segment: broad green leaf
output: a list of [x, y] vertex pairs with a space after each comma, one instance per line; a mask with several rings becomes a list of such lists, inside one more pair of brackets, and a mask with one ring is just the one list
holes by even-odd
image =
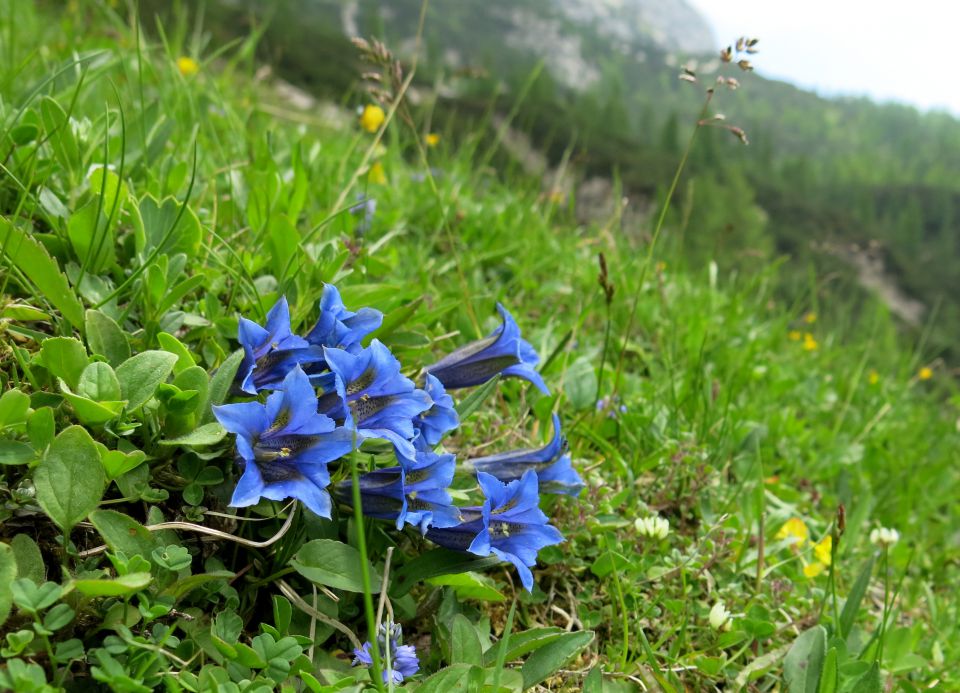
[[168, 446], [179, 445], [191, 447], [194, 446], [203, 446], [215, 444], [221, 441], [226, 436], [227, 432], [218, 422], [212, 422], [199, 427], [187, 435], [172, 439], [159, 441], [159, 444]]
[[60, 164], [66, 171], [75, 170], [80, 164], [80, 151], [66, 113], [57, 101], [46, 95], [40, 102], [40, 110], [42, 123], [55, 155]]
[[589, 674], [585, 677], [583, 687], [583, 693], [603, 693], [603, 682], [601, 666], [597, 665], [591, 669]]
[[138, 408], [152, 397], [160, 383], [164, 382], [170, 374], [177, 359], [176, 355], [163, 351], [145, 351], [130, 358], [117, 367], [116, 374], [120, 383], [122, 394], [122, 398], [127, 400], [126, 410], [132, 411]]
[[521, 669], [525, 690], [541, 682], [562, 668], [593, 641], [594, 637], [593, 631], [566, 632], [554, 641], [534, 651], [527, 659]]
[[4, 543], [0, 543], [0, 627], [6, 620], [12, 607], [13, 597], [11, 586], [13, 582], [17, 577], [18, 569], [14, 552], [11, 547]]
[[452, 586], [459, 599], [470, 599], [498, 603], [506, 601], [506, 597], [496, 589], [491, 579], [474, 572], [465, 572], [457, 574], [439, 576], [427, 579], [427, 583], [436, 586]]
[[92, 353], [99, 354], [105, 357], [114, 368], [130, 358], [130, 348], [128, 340], [122, 329], [112, 318], [98, 310], [88, 309], [85, 314], [86, 336], [88, 345]]
[[298, 251], [301, 237], [293, 223], [285, 216], [274, 212], [271, 216], [267, 229], [267, 246], [269, 250], [270, 264], [274, 275], [279, 279], [283, 279], [283, 272], [288, 262]]
[[501, 563], [499, 558], [495, 556], [481, 558], [443, 548], [439, 548], [427, 552], [407, 563], [392, 576], [390, 588], [392, 597], [397, 598], [407, 594], [412, 587], [429, 578], [471, 571], [478, 571]]
[[868, 587], [875, 559], [871, 557], [865, 564], [853, 585], [842, 609], [839, 621], [840, 637], [846, 639], [849, 635]]
[[212, 406], [219, 405], [225, 401], [229, 393], [244, 355], [243, 349], [234, 352], [225, 360], [211, 377], [207, 401], [201, 411], [201, 423], [206, 423], [214, 420]]
[[67, 534], [81, 520], [97, 507], [104, 491], [106, 480], [96, 446], [87, 431], [80, 426], [71, 426], [59, 434], [35, 470], [34, 478], [37, 501], [46, 514]]
[[15, 321], [24, 322], [37, 321], [46, 322], [50, 322], [50, 316], [45, 312], [33, 306], [13, 303], [0, 309], [0, 318], [3, 318]]
[[51, 337], [42, 342], [40, 352], [40, 359], [43, 366], [53, 375], [64, 380], [72, 390], [76, 390], [81, 376], [89, 361], [86, 350], [81, 342], [77, 339], [64, 337]]
[[[362, 560], [359, 551], [352, 546], [330, 539], [316, 539], [303, 545], [289, 564], [299, 573], [313, 582], [335, 588], [353, 592], [364, 592], [364, 587], [361, 575]], [[372, 591], [379, 592], [381, 579], [374, 566], [369, 567]]]
[[826, 631], [823, 626], [817, 625], [801, 633], [794, 641], [784, 659], [784, 680], [790, 693], [817, 693], [826, 653]]
[[97, 401], [115, 401], [121, 399], [121, 390], [119, 381], [113, 369], [108, 363], [96, 361], [89, 364], [82, 373], [77, 387], [77, 395]]
[[[508, 648], [504, 657], [503, 661], [513, 661], [558, 639], [567, 632], [557, 627], [537, 627], [518, 633], [511, 633], [508, 643]], [[502, 641], [496, 644], [484, 653], [484, 666], [491, 666], [497, 662], [499, 653], [503, 645]]]
[[480, 407], [483, 403], [495, 390], [501, 376], [498, 375], [474, 390], [455, 407], [461, 423], [465, 420]]
[[88, 596], [101, 597], [114, 597], [131, 595], [145, 588], [150, 584], [152, 577], [149, 572], [134, 572], [111, 579], [87, 579], [74, 581], [73, 586], [79, 592]]
[[29, 463], [35, 459], [37, 455], [32, 447], [22, 442], [10, 440], [0, 440], [0, 465], [21, 465]]
[[11, 388], [0, 396], [0, 428], [25, 422], [30, 405], [30, 398], [27, 394]]
[[110, 450], [101, 452], [101, 462], [107, 475], [107, 479], [111, 481], [134, 469], [144, 462], [146, 458], [146, 454], [142, 451], [136, 450], [129, 453], [125, 453], [119, 450]]
[[101, 535], [112, 552], [123, 552], [128, 558], [138, 554], [149, 561], [153, 550], [160, 547], [160, 543], [155, 535], [146, 528], [128, 515], [112, 510], [98, 510], [90, 513], [90, 521]]
[[45, 582], [45, 575], [46, 571], [41, 552], [36, 542], [27, 533], [18, 533], [9, 541], [15, 557], [17, 566], [17, 577], [30, 579], [37, 584]]
[[461, 614], [456, 614], [450, 628], [450, 655], [449, 660], [451, 664], [461, 663], [475, 665], [482, 665], [482, 645], [477, 631], [467, 618]]
[[83, 306], [55, 260], [48, 253], [42, 244], [11, 224], [0, 216], [0, 247], [5, 255], [3, 261], [17, 267], [34, 284], [45, 299], [55, 308], [60, 311], [64, 318], [77, 330], [83, 330]]

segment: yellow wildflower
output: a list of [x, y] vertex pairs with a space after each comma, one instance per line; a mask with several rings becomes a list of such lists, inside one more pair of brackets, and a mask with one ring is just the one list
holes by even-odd
[[813, 312], [809, 312], [804, 315], [804, 321], [808, 324], [812, 324], [816, 322], [817, 318], [817, 314]]
[[428, 133], [425, 138], [425, 142], [428, 147], [435, 147], [440, 141], [440, 135], [436, 133]]
[[804, 334], [803, 339], [803, 348], [808, 351], [815, 351], [818, 347], [818, 343], [812, 334], [808, 332]]
[[368, 172], [368, 181], [372, 184], [386, 184], [387, 180], [383, 166], [381, 162], [378, 161], [373, 163]]
[[871, 369], [868, 374], [868, 380], [869, 384], [874, 385], [878, 383], [880, 378], [878, 373], [875, 369]]
[[831, 564], [832, 552], [832, 536], [830, 534], [814, 545], [814, 553], [818, 562], [828, 566]]
[[371, 133], [377, 132], [385, 120], [385, 114], [382, 108], [378, 105], [372, 104], [364, 107], [360, 115], [359, 121], [362, 128]]
[[802, 337], [801, 332], [796, 330], [792, 330], [788, 332], [788, 339], [792, 341], [800, 341]]
[[199, 72], [200, 67], [196, 60], [190, 57], [182, 56], [177, 59], [176, 64], [178, 69], [182, 76], [187, 77], [193, 76]]
[[931, 379], [933, 376], [933, 372], [931, 368], [924, 366], [919, 370], [918, 374], [918, 378], [923, 381]]
[[781, 527], [776, 536], [777, 539], [783, 539], [792, 538], [795, 546], [800, 547], [809, 540], [809, 530], [803, 521], [799, 518], [791, 518]]
[[805, 564], [803, 567], [803, 573], [805, 577], [812, 578], [821, 574], [828, 566], [819, 562], [814, 562], [809, 564]]

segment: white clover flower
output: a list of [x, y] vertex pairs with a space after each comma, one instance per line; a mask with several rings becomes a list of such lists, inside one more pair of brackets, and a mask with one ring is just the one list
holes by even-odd
[[644, 536], [655, 539], [662, 540], [668, 536], [670, 529], [669, 522], [665, 519], [658, 516], [652, 516], [644, 518], [637, 518], [634, 524], [638, 533]]
[[900, 536], [896, 529], [880, 527], [872, 530], [870, 534], [870, 540], [873, 544], [884, 547], [894, 546], [899, 541]]
[[722, 630], [726, 631], [730, 630], [732, 623], [731, 615], [724, 605], [722, 601], [717, 601], [710, 610], [708, 619], [711, 627], [716, 630]]

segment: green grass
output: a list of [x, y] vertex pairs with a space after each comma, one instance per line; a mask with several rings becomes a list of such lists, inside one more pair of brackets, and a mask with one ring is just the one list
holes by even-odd
[[[298, 511], [288, 532], [267, 547], [239, 544], [183, 526], [151, 533], [140, 526], [168, 520], [192, 523], [260, 542], [276, 534], [288, 515], [280, 502], [224, 518], [235, 474], [231, 441], [161, 445], [211, 420], [204, 407], [177, 406], [174, 390], [216, 390], [218, 369], [235, 349], [238, 315], [259, 321], [282, 292], [292, 303], [295, 327], [310, 328], [323, 282], [337, 283], [348, 307], [375, 306], [396, 323], [382, 337], [413, 376], [419, 365], [495, 327], [494, 302], [506, 304], [541, 355], [554, 398], [505, 380], [446, 446], [463, 458], [547, 437], [551, 410], [560, 412], [576, 466], [589, 485], [578, 500], [548, 498], [543, 506], [568, 541], [542, 551], [533, 595], [523, 592], [512, 569], [490, 568], [467, 589], [421, 582], [391, 604], [409, 642], [417, 644], [424, 676], [451, 665], [476, 662], [470, 642], [486, 651], [484, 672], [462, 671], [468, 691], [484, 680], [512, 690], [540, 669], [550, 690], [773, 690], [798, 663], [827, 662], [818, 690], [876, 690], [871, 664], [894, 690], [960, 690], [957, 602], [958, 393], [953, 379], [934, 363], [932, 379], [919, 380], [924, 348], [903, 343], [890, 316], [879, 305], [853, 306], [826, 278], [812, 277], [805, 300], [784, 304], [776, 267], [696, 266], [674, 251], [669, 226], [652, 254], [644, 241], [652, 229], [577, 223], [569, 204], [543, 199], [537, 181], [499, 175], [487, 130], [456, 134], [427, 149], [399, 116], [387, 125], [381, 149], [356, 125], [338, 128], [281, 104], [250, 58], [254, 41], [209, 46], [202, 27], [169, 27], [145, 37], [108, 3], [88, 2], [58, 13], [9, 0], [0, 4], [0, 263], [0, 380], [5, 394], [0, 402], [0, 538], [14, 549], [0, 552], [0, 606], [17, 605], [2, 628], [8, 673], [25, 666], [19, 690], [42, 690], [40, 680], [88, 691], [93, 677], [116, 690], [141, 690], [125, 677], [174, 690], [267, 690], [287, 680], [282, 666], [313, 673], [328, 684], [366, 674], [349, 668], [350, 641], [329, 619], [366, 638], [364, 595], [336, 589], [336, 603], [287, 566], [307, 539], [340, 539], [363, 548], [380, 574], [390, 546], [394, 577], [431, 546], [415, 532], [396, 533], [389, 523], [355, 523], [347, 510], [328, 523]], [[101, 420], [64, 395], [93, 352], [116, 366], [128, 353], [176, 353], [171, 383], [146, 393], [146, 406]], [[72, 521], [64, 523], [35, 483], [35, 470], [63, 457], [52, 435], [80, 423], [67, 437], [96, 458], [142, 450], [148, 461], [118, 478]], [[74, 589], [58, 600], [75, 615], [58, 629], [30, 610], [30, 595], [4, 593], [15, 575], [67, 586], [122, 575], [132, 584], [104, 598], [105, 583]], [[491, 648], [510, 621], [510, 644], [543, 627], [595, 632], [595, 637], [565, 638], [505, 661]], [[835, 536], [832, 568], [808, 578], [802, 568], [816, 561], [810, 543], [797, 550], [777, 533], [789, 518], [802, 518], [814, 541]], [[348, 209], [362, 193], [378, 200], [372, 227], [360, 238]], [[656, 513], [670, 522], [664, 539], [641, 537], [634, 521]], [[122, 339], [110, 343], [83, 313], [94, 307], [117, 324]], [[885, 554], [869, 541], [877, 526], [898, 528], [902, 539]], [[615, 290], [609, 312], [598, 279], [597, 253], [604, 253]], [[193, 557], [185, 573], [169, 557], [137, 562], [152, 547], [171, 555], [185, 546]], [[719, 600], [733, 616], [730, 630], [712, 629], [707, 615]], [[200, 72], [184, 77], [175, 63], [184, 54], [199, 60]], [[268, 653], [258, 665], [268, 635], [296, 654]], [[377, 158], [387, 182], [371, 183], [364, 165]], [[196, 590], [181, 582], [191, 571], [208, 579]], [[791, 331], [810, 332], [816, 346], [791, 338]], [[846, 510], [842, 538], [835, 527], [839, 505]], [[83, 554], [106, 541], [112, 555]], [[635, 327], [623, 341], [635, 296]], [[213, 380], [186, 375], [193, 363]]]

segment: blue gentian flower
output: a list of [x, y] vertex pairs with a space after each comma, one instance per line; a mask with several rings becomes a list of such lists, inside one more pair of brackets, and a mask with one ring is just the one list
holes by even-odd
[[291, 332], [289, 307], [285, 297], [281, 297], [268, 313], [265, 327], [245, 318], [240, 318], [238, 338], [244, 350], [244, 358], [238, 370], [237, 377], [244, 392], [254, 394], [263, 389], [275, 389], [296, 365], [313, 363], [324, 360], [322, 351], [313, 347], [304, 339]]
[[539, 508], [538, 479], [535, 471], [527, 470], [520, 479], [504, 484], [490, 474], [478, 473], [477, 477], [486, 499], [482, 507], [460, 509], [465, 519], [460, 525], [450, 528], [430, 528], [425, 536], [439, 545], [484, 556], [495, 555], [515, 565], [525, 589], [532, 591], [533, 577], [530, 567], [535, 566], [537, 552], [544, 547], [562, 542], [564, 538], [556, 528], [548, 524], [548, 518]]
[[[392, 678], [394, 683], [399, 684], [407, 677], [415, 675], [419, 670], [419, 663], [415, 647], [410, 645], [401, 645], [402, 637], [402, 630], [400, 624], [393, 624], [388, 622], [380, 626], [377, 638], [381, 666], [383, 666], [382, 676], [385, 684]], [[361, 647], [353, 650], [354, 657], [353, 666], [362, 665], [366, 667], [371, 667], [373, 663], [371, 648], [371, 644], [368, 640]]]
[[325, 348], [324, 353], [328, 367], [339, 377], [340, 393], [347, 405], [345, 425], [356, 429], [359, 440], [376, 438], [389, 440], [407, 458], [415, 458], [415, 449], [411, 442], [416, 434], [412, 420], [434, 404], [425, 390], [417, 389], [412, 381], [400, 373], [400, 364], [385, 345], [374, 339], [369, 347], [353, 354], [341, 349]]
[[320, 303], [320, 315], [317, 322], [307, 335], [306, 342], [316, 346], [343, 349], [351, 353], [357, 353], [361, 348], [361, 341], [368, 335], [381, 326], [384, 317], [381, 312], [371, 308], [363, 308], [355, 312], [348, 311], [345, 307], [338, 291], [332, 284], [325, 284]]
[[459, 425], [459, 418], [454, 406], [453, 398], [447, 394], [441, 382], [434, 376], [428, 373], [426, 376], [424, 389], [433, 402], [431, 408], [414, 420], [414, 426], [420, 433], [417, 439], [418, 442], [430, 447], [436, 446], [445, 435]]
[[519, 328], [508, 311], [498, 302], [497, 308], [504, 323], [487, 337], [463, 346], [426, 369], [448, 389], [464, 388], [482, 384], [497, 375], [519, 377], [529, 381], [544, 393], [550, 392], [539, 374], [534, 368], [540, 360], [537, 353], [529, 343], [522, 339]]
[[[419, 527], [422, 534], [431, 526], [448, 527], [457, 525], [461, 520], [458, 509], [452, 505], [452, 500], [447, 490], [451, 484], [455, 473], [455, 455], [417, 451], [414, 459], [406, 458], [398, 451], [399, 466], [375, 470], [362, 474], [359, 479], [362, 510], [365, 515], [379, 519], [395, 520], [398, 531], [406, 523]], [[334, 495], [341, 502], [347, 505], [353, 505], [352, 480], [346, 479], [335, 486]]]
[[317, 412], [317, 399], [308, 377], [299, 366], [294, 366], [282, 383], [282, 388], [268, 396], [265, 403], [251, 402], [213, 406], [214, 414], [223, 427], [236, 435], [236, 449], [243, 472], [229, 505], [236, 507], [251, 506], [264, 497], [271, 500], [298, 499], [319, 516], [330, 518], [331, 500], [326, 488], [330, 482], [327, 464], [349, 453], [353, 446], [354, 433], [344, 428], [337, 428], [331, 419]]
[[552, 418], [554, 433], [552, 440], [545, 446], [539, 449], [521, 449], [468, 460], [464, 465], [474, 470], [492, 475], [504, 483], [518, 479], [529, 469], [537, 471], [540, 492], [563, 494], [577, 496], [585, 486], [577, 472], [573, 469], [566, 439], [561, 434], [559, 415], [554, 414]]

